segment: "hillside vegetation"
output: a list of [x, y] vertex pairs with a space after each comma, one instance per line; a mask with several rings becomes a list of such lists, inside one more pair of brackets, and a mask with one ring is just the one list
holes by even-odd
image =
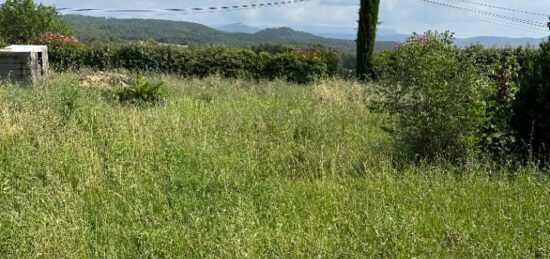
[[164, 102], [148, 105], [121, 104], [108, 94], [119, 74], [80, 73], [60, 75], [38, 87], [29, 89], [3, 84], [0, 91], [0, 257], [205, 257], [415, 257], [420, 256], [453, 257], [550, 257], [549, 180], [533, 168], [507, 169], [473, 161], [462, 166], [396, 164], [390, 135], [380, 129], [386, 124], [386, 114], [369, 112], [365, 95], [372, 86], [340, 81], [328, 81], [299, 87], [282, 81], [256, 83], [215, 78], [183, 80], [164, 76]]
[[[248, 47], [268, 43], [292, 45], [300, 47], [306, 47], [312, 44], [318, 44], [338, 50], [344, 53], [355, 53], [355, 41], [323, 38], [309, 33], [295, 31], [289, 28], [276, 28], [263, 30], [253, 34], [243, 33], [227, 33], [196, 23], [176, 21], [145, 19], [121, 19], [71, 15], [66, 15], [62, 17], [69, 24], [75, 36], [80, 40], [86, 43], [103, 43], [112, 41], [145, 40], [153, 39], [159, 42], [195, 46], [205, 46], [213, 44], [222, 44], [233, 47]], [[390, 49], [397, 45], [393, 42], [378, 42], [378, 50]]]
[[[304, 40], [304, 35], [285, 28], [268, 30], [253, 34], [224, 34], [198, 26], [179, 35], [182, 23], [78, 17], [77, 35], [89, 37], [86, 44], [64, 33], [65, 26], [56, 9], [28, 0], [8, 0], [0, 6], [0, 20], [6, 23], [16, 16], [19, 27], [0, 27], [0, 37], [8, 43], [48, 45], [51, 72], [31, 85], [13, 83], [13, 72], [29, 75], [28, 70], [17, 71], [9, 60], [0, 77], [0, 258], [175, 258], [270, 258], [424, 258], [550, 258], [550, 153], [550, 40], [536, 48], [487, 49], [480, 45], [457, 48], [451, 32], [415, 34], [390, 51], [369, 54], [368, 76], [358, 80], [350, 69], [354, 61], [350, 55]], [[232, 47], [250, 43], [249, 39], [279, 39], [285, 43], [307, 44], [307, 48], [270, 43], [249, 47]], [[212, 42], [202, 42], [203, 36], [213, 41], [233, 39], [227, 46], [206, 46]], [[192, 45], [188, 47], [154, 42], [176, 32], [167, 42]], [[197, 39], [194, 43], [184, 42], [185, 37]], [[153, 40], [140, 41], [153, 34]]]

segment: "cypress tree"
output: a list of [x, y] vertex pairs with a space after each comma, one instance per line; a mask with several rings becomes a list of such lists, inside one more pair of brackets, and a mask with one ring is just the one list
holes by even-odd
[[360, 4], [357, 41], [357, 75], [360, 80], [365, 80], [373, 77], [373, 58], [375, 46], [376, 34], [376, 29], [378, 22], [379, 4], [381, 0], [361, 0]]

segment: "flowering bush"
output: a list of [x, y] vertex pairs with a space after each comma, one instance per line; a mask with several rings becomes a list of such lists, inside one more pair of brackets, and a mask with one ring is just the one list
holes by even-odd
[[63, 35], [59, 33], [51, 32], [45, 32], [47, 33], [43, 33], [36, 37], [33, 41], [38, 42], [57, 42], [62, 43], [60, 42], [76, 44], [81, 44], [78, 40], [73, 37]]

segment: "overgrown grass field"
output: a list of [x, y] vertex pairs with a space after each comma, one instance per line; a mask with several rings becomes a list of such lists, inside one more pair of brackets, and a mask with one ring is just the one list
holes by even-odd
[[188, 81], [164, 76], [166, 98], [161, 104], [141, 106], [118, 103], [106, 95], [104, 87], [82, 85], [77, 74], [64, 74], [34, 88], [24, 88], [4, 84], [0, 89], [0, 257], [82, 258], [87, 257], [281, 257], [286, 258], [341, 257], [550, 257], [550, 181], [544, 173], [532, 168], [500, 169], [488, 162], [472, 161], [463, 166], [435, 165], [416, 165], [399, 161], [399, 150], [392, 145], [392, 138], [383, 130], [387, 116], [368, 111], [369, 86], [341, 81], [328, 81], [306, 86], [292, 85], [281, 81], [256, 83], [215, 78]]

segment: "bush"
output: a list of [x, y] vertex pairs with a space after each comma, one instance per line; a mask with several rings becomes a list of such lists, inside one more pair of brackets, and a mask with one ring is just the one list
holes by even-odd
[[264, 52], [271, 54], [280, 54], [287, 53], [291, 52], [297, 48], [289, 45], [281, 44], [265, 43], [256, 46], [252, 46], [251, 49], [253, 51], [257, 54]]
[[514, 112], [513, 125], [518, 137], [520, 141], [520, 150], [527, 154], [533, 155], [544, 160], [548, 158], [548, 154], [546, 149], [550, 146], [550, 54], [550, 41], [541, 44], [539, 52], [534, 62], [527, 73], [519, 92], [514, 107]]
[[293, 55], [300, 56], [305, 56], [314, 58], [317, 57], [321, 59], [321, 60], [326, 66], [327, 71], [326, 72], [328, 76], [334, 76], [339, 75], [342, 71], [342, 58], [335, 49], [326, 48], [320, 45], [312, 45], [305, 49], [296, 49], [291, 52]]
[[89, 62], [85, 58], [89, 50], [87, 46], [70, 37], [59, 34], [47, 33], [34, 38], [30, 43], [48, 46], [48, 55], [49, 61], [53, 69], [59, 71], [63, 71], [71, 69], [79, 69], [93, 63]]
[[15, 44], [27, 43], [39, 34], [47, 32], [54, 32], [67, 33], [68, 30], [66, 25], [59, 15], [55, 7], [41, 4], [37, 4], [32, 0], [6, 0], [0, 7], [0, 34], [8, 43]]
[[288, 80], [286, 81], [295, 82], [301, 84], [309, 83], [326, 77], [327, 73], [327, 67], [319, 57], [313, 57], [302, 55], [296, 55], [288, 53], [290, 54], [279, 54], [268, 58], [262, 74], [271, 80], [278, 78]]
[[197, 49], [193, 49], [149, 43], [136, 43], [126, 44], [113, 49], [107, 47], [97, 48], [88, 47], [78, 43], [53, 40], [36, 42], [50, 46], [50, 60], [54, 69], [61, 71], [86, 67], [97, 69], [121, 68], [140, 73], [147, 72], [155, 72], [177, 74], [186, 77], [196, 77], [201, 78], [214, 75], [232, 78], [239, 77], [259, 79], [264, 78], [272, 79], [281, 78], [298, 83], [309, 83], [325, 77], [336, 75], [340, 63], [338, 55], [332, 50], [308, 50], [272, 55], [264, 52], [257, 54], [250, 49], [231, 49], [219, 46]]
[[138, 76], [133, 85], [129, 87], [117, 88], [113, 91], [119, 101], [123, 103], [138, 104], [150, 103], [151, 104], [157, 103], [161, 101], [163, 97], [162, 86], [163, 82], [153, 83], [147, 80], [142, 76]]
[[382, 88], [383, 98], [382, 104], [395, 120], [395, 124], [390, 130], [394, 133], [401, 148], [409, 154], [424, 160], [451, 159], [462, 159], [473, 151], [480, 140], [479, 131], [485, 122], [485, 107], [484, 100], [490, 88], [488, 81], [475, 66], [473, 61], [467, 62], [460, 60], [456, 54], [456, 50], [452, 45], [452, 35], [429, 32], [423, 35], [415, 35], [397, 49], [392, 58], [392, 68], [384, 78], [386, 82]]
[[379, 79], [381, 78], [385, 78], [388, 76], [392, 75], [394, 72], [394, 65], [395, 55], [396, 51], [385, 50], [383, 51], [375, 54], [373, 62], [374, 62], [373, 74], [374, 72], [374, 77]]

